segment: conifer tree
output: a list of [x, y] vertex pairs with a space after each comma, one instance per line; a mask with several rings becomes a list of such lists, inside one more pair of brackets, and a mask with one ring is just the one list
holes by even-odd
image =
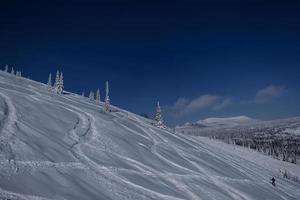
[[54, 92], [57, 93], [58, 93], [59, 89], [59, 82], [60, 80], [59, 71], [57, 70], [55, 81], [54, 86]]
[[8, 65], [6, 63], [4, 72], [8, 72]]
[[109, 91], [109, 83], [110, 82], [106, 81], [106, 85], [105, 90], [106, 91], [105, 102], [104, 111], [107, 112], [108, 112], [110, 108], [110, 104]]
[[64, 85], [63, 77], [63, 73], [61, 71], [59, 79], [59, 83], [58, 86], [59, 84], [58, 89], [58, 94], [62, 94], [63, 93]]
[[96, 92], [96, 102], [99, 103], [101, 102], [100, 92], [99, 87]]
[[16, 76], [21, 77], [21, 71], [16, 71]]
[[85, 96], [84, 90], [81, 95], [82, 97], [86, 97]]
[[15, 75], [15, 72], [13, 67], [12, 66], [11, 73], [13, 75]]
[[94, 92], [92, 91], [90, 91], [89, 98], [92, 102], [93, 101], [95, 100], [94, 97]]
[[53, 74], [49, 73], [48, 81], [47, 86], [48, 86], [48, 90], [51, 91], [52, 89], [52, 75]]
[[163, 120], [161, 108], [158, 100], [156, 108], [155, 122], [155, 125], [159, 128], [165, 128], [165, 125], [163, 124]]

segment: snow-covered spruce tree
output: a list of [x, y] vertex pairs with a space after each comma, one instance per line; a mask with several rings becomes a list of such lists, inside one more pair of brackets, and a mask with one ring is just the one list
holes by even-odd
[[5, 67], [4, 72], [8, 72], [8, 65], [5, 65]]
[[94, 92], [92, 91], [90, 91], [89, 98], [92, 102], [93, 101], [95, 100], [94, 97]]
[[60, 76], [59, 75], [59, 71], [57, 70], [56, 76], [54, 84], [54, 92], [57, 93], [58, 93], [59, 85]]
[[48, 91], [50, 91], [52, 90], [52, 75], [53, 74], [49, 73], [48, 82], [47, 81]]
[[96, 102], [99, 103], [100, 103], [101, 100], [100, 93], [99, 87], [96, 92]]
[[82, 97], [86, 97], [85, 96], [84, 90], [81, 95]]
[[58, 94], [62, 94], [63, 93], [64, 85], [63, 77], [63, 73], [61, 72], [60, 74], [59, 81]]
[[21, 77], [21, 71], [16, 71], [16, 76]]
[[155, 122], [155, 126], [159, 128], [165, 128], [165, 126], [163, 122], [162, 111], [158, 100], [156, 108]]
[[106, 85], [105, 90], [106, 91], [105, 102], [104, 110], [105, 112], [109, 112], [110, 110], [110, 105], [109, 90], [109, 83], [110, 82], [106, 81]]
[[13, 75], [15, 75], [15, 72], [13, 67], [12, 66], [11, 73]]

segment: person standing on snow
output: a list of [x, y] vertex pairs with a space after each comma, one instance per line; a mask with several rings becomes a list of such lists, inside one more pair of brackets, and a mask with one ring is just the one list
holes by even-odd
[[274, 176], [271, 180], [272, 185], [275, 186], [275, 179]]

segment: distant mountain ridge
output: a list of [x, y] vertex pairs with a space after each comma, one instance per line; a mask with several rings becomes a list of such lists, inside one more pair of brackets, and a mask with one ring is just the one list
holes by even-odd
[[245, 116], [234, 116], [236, 117], [216, 118], [218, 117], [203, 119], [205, 120], [198, 120], [197, 122], [191, 123], [188, 122], [186, 123], [182, 126], [177, 126], [176, 128], [190, 127], [205, 128], [213, 128], [228, 127], [232, 127], [234, 126], [245, 125], [260, 122], [260, 120], [253, 119], [249, 117]]
[[209, 118], [202, 120], [197, 121], [196, 123], [201, 124], [208, 126], [223, 125], [228, 125], [226, 126], [231, 125], [229, 126], [234, 125], [246, 124], [256, 122], [260, 120], [257, 120], [250, 118], [246, 116], [236, 116], [236, 117], [218, 118]]

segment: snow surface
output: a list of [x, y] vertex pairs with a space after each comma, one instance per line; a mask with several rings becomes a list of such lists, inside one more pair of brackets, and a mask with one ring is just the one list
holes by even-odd
[[[277, 175], [274, 169], [282, 167], [275, 163], [270, 167], [265, 167], [254, 160], [243, 158], [249, 154], [241, 152], [228, 151], [217, 143], [213, 145], [195, 138], [175, 134], [166, 130], [162, 130], [152, 126], [152, 121], [113, 106], [112, 113], [103, 113], [103, 103], [96, 104], [78, 95], [69, 93], [60, 96], [48, 92], [46, 85], [1, 72], [0, 73], [0, 199], [32, 199], [36, 200], [61, 199], [83, 200], [87, 199], [108, 200], [112, 199], [137, 200], [149, 199], [156, 200], [172, 200], [231, 199], [244, 200], [261, 199], [279, 200], [300, 199], [300, 185], [292, 181], [277, 177], [278, 186], [274, 187], [268, 182], [270, 178]], [[294, 170], [299, 172], [298, 165]]]

